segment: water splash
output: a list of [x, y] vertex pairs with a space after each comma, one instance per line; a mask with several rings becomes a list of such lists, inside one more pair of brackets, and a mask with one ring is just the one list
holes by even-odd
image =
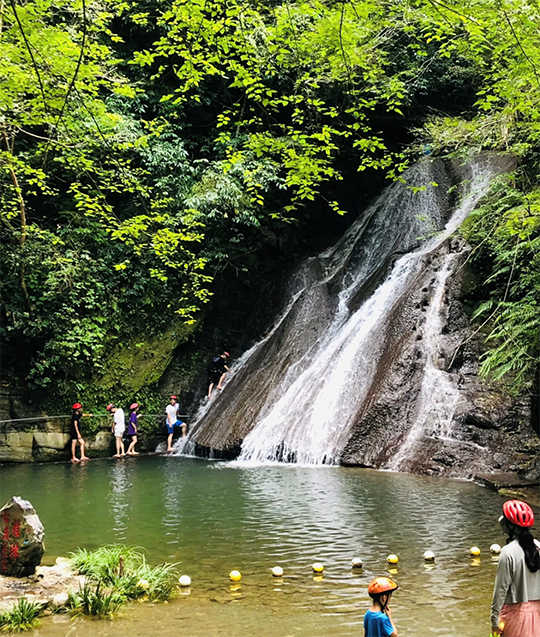
[[[401, 184], [394, 184], [383, 193], [334, 247], [303, 263], [290, 280], [288, 302], [270, 332], [241, 357], [230, 387], [216, 401], [199, 412], [190, 441], [221, 450], [242, 437], [240, 463], [292, 462], [302, 464], [338, 464], [355, 426], [370, 407], [375, 387], [385, 372], [388, 357], [387, 336], [395, 327], [393, 320], [407, 299], [416, 292], [427, 263], [443, 246], [486, 192], [493, 175], [502, 170], [488, 161], [480, 161], [471, 165], [453, 184], [439, 162], [425, 162], [407, 173], [407, 185], [419, 187], [414, 192]], [[438, 340], [442, 330], [441, 305], [446, 284], [456, 266], [456, 254], [449, 253], [442, 260], [425, 314], [423, 347], [425, 363], [413, 419], [400, 448], [387, 466], [397, 469], [403, 468], [418, 439], [428, 430], [435, 437], [451, 436], [452, 419], [458, 399], [458, 392], [438, 366]], [[461, 192], [460, 202], [455, 206], [451, 185]], [[421, 186], [446, 179], [442, 186]], [[184, 451], [195, 452], [195, 445], [188, 443]]]

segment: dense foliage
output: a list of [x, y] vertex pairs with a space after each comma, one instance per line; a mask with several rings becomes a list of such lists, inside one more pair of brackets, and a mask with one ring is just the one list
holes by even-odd
[[[477, 267], [485, 270], [489, 284], [476, 292], [488, 301], [478, 312], [488, 311], [492, 349], [483, 368], [499, 377], [511, 370], [520, 386], [538, 362], [538, 282], [532, 265], [538, 254], [537, 175], [533, 158], [539, 137], [540, 53], [537, 43], [538, 10], [534, 2], [503, 3], [498, 0], [464, 0], [448, 4], [434, 0], [246, 2], [239, 0], [108, 0], [13, 0], [2, 5], [0, 21], [0, 166], [2, 237], [2, 334], [6, 370], [57, 397], [69, 393], [104, 398], [87, 390], [92, 382], [120, 392], [123, 367], [110, 371], [126, 351], [143, 353], [166, 333], [166, 346], [154, 367], [165, 368], [176, 345], [187, 338], [212, 294], [212, 278], [226, 267], [241, 273], [254, 264], [250, 257], [268, 246], [286, 253], [288, 235], [309, 233], [314, 213], [323, 203], [331, 216], [345, 211], [334, 185], [348, 172], [382, 170], [391, 178], [399, 174], [406, 150], [395, 145], [395, 130], [416, 127], [416, 148], [425, 143], [442, 153], [474, 149], [509, 150], [521, 156], [528, 178], [515, 181], [505, 203], [488, 208], [468, 235], [477, 245]], [[153, 372], [129, 388], [137, 394], [158, 378]], [[515, 351], [527, 352], [527, 366], [512, 366]], [[518, 268], [520, 258], [531, 268]]]

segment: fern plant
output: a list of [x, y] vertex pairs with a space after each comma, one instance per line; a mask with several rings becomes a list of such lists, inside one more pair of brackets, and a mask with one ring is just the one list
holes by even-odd
[[473, 292], [476, 297], [487, 299], [480, 303], [472, 317], [484, 332], [488, 348], [481, 358], [480, 374], [506, 383], [511, 391], [517, 392], [528, 389], [532, 384], [535, 372], [540, 364], [540, 186], [533, 189], [520, 172], [497, 179], [483, 205], [473, 213], [464, 225], [462, 231], [473, 247], [472, 259], [475, 272], [481, 282]]

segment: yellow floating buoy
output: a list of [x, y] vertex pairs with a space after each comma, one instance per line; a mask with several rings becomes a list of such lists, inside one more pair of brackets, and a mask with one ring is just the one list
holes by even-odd
[[387, 558], [387, 562], [390, 564], [396, 564], [400, 561], [399, 560], [398, 556], [394, 554], [390, 554]]
[[425, 561], [430, 562], [436, 561], [435, 560], [435, 554], [431, 551], [426, 551], [423, 556]]
[[185, 587], [187, 587], [191, 585], [191, 578], [187, 575], [183, 575], [179, 578], [179, 582], [180, 586]]
[[271, 569], [272, 571], [272, 575], [275, 577], [282, 577], [284, 573], [283, 568], [279, 566], [276, 566]]
[[470, 548], [470, 555], [477, 557], [481, 554], [481, 552], [480, 548], [474, 546]]
[[242, 576], [241, 577], [241, 573], [237, 570], [233, 570], [229, 573], [229, 577], [231, 581], [236, 582], [240, 580]]
[[319, 562], [312, 564], [312, 570], [317, 573], [322, 573], [324, 570], [324, 565], [321, 563], [317, 563]]
[[361, 559], [361, 558], [356, 557], [352, 559], [351, 562], [353, 568], [357, 568], [359, 569], [363, 567], [363, 563]]
[[137, 582], [137, 587], [142, 589], [144, 590], [148, 590], [149, 586], [149, 582], [146, 580], [142, 579]]
[[497, 544], [492, 544], [490, 547], [490, 552], [495, 555], [499, 555], [501, 551], [501, 546]]

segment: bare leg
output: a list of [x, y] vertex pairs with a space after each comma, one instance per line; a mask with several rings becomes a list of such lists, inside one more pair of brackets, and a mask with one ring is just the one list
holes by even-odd
[[220, 378], [219, 382], [217, 386], [217, 389], [221, 391], [223, 388], [222, 384], [226, 376], [226, 371], [225, 374], [224, 372]]
[[87, 460], [90, 458], [85, 455], [85, 442], [81, 437], [80, 442], [81, 460]]
[[117, 436], [115, 437], [116, 443], [116, 450], [117, 452], [114, 457], [121, 457], [125, 455], [125, 452], [121, 436]]
[[208, 392], [207, 398], [210, 399], [212, 394], [213, 386], [214, 388], [214, 383], [210, 383], [209, 387]]
[[167, 442], [167, 452], [170, 452], [174, 450], [172, 446], [173, 435], [172, 433], [168, 435]]
[[129, 455], [138, 455], [138, 452], [135, 452], [135, 446], [137, 442], [137, 436], [133, 436], [132, 439], [131, 443], [126, 453]]
[[186, 432], [187, 426], [184, 422], [181, 426], [182, 432], [182, 438], [185, 438], [186, 436]]
[[77, 440], [75, 439], [76, 440], [72, 440], [72, 456], [71, 461], [75, 463], [75, 462], [79, 462], [79, 460], [76, 456], [76, 450]]

